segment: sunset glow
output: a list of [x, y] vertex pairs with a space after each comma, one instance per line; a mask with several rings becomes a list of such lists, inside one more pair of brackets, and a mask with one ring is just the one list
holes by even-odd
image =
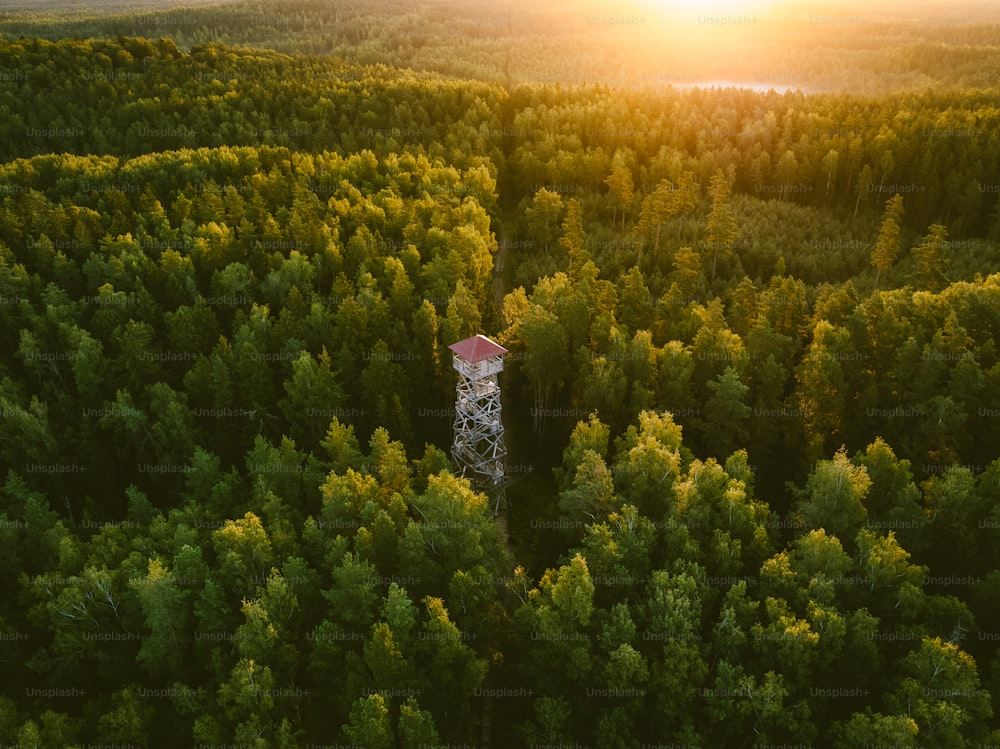
[[670, 15], [679, 14], [689, 15], [694, 14], [704, 17], [734, 16], [751, 15], [765, 11], [771, 4], [771, 0], [636, 0], [637, 6], [644, 7]]

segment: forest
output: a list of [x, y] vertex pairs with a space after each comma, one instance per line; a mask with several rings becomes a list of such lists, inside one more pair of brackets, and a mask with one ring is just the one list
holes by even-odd
[[[934, 85], [892, 85], [896, 46], [868, 55], [859, 39], [852, 91], [616, 84], [608, 60], [640, 50], [608, 45], [574, 63], [500, 52], [495, 34], [466, 50], [464, 14], [500, 12], [474, 3], [427, 31], [442, 6], [293, 2], [86, 15], [79, 11], [7, 12], [0, 21], [0, 747], [541, 747], [1000, 746], [1000, 355], [1000, 83], [987, 72], [1000, 50], [1000, 25], [980, 20], [905, 28]], [[508, 348], [501, 380], [510, 482], [503, 526], [450, 461], [456, 378], [448, 345], [480, 332]], [[428, 35], [424, 45], [391, 43], [381, 17]], [[543, 47], [556, 59], [560, 45], [519, 29], [506, 49]], [[281, 10], [305, 30], [244, 19]], [[818, 89], [826, 71], [788, 62]], [[556, 25], [574, 23], [558, 4], [540, 5]], [[725, 77], [741, 53], [735, 46], [711, 74]], [[828, 35], [847, 60], [851, 30]], [[338, 32], [317, 31], [336, 12]], [[976, 65], [957, 62], [981, 47]]]
[[929, 87], [993, 89], [1000, 85], [1000, 52], [996, 45], [997, 10], [989, 3], [973, 0], [952, 0], [945, 6], [932, 0], [835, 0], [755, 0], [742, 5], [761, 5], [760, 11], [722, 12], [727, 0], [687, 3], [684, 11], [658, 9], [654, 0], [461, 0], [368, 0], [361, 2], [318, 0], [188, 0], [166, 10], [151, 0], [92, 0], [84, 5], [65, 0], [10, 0], [0, 11], [0, 34], [7, 38], [62, 38], [169, 37], [184, 51], [215, 41], [230, 45], [439, 73], [453, 78], [511, 85], [521, 83], [601, 83], [618, 88], [660, 88], [749, 79], [762, 86], [813, 92], [850, 92], [871, 95], [924, 91]]

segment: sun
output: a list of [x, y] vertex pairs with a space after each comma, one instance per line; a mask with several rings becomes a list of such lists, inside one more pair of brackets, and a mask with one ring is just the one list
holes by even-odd
[[704, 16], [736, 16], [763, 12], [772, 4], [771, 0], [634, 0], [635, 5], [655, 11], [661, 11], [667, 14], [676, 13], [690, 14], [694, 13]]

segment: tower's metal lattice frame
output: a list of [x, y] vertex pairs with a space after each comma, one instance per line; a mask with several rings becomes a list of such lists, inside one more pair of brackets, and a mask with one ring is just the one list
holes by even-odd
[[501, 392], [497, 376], [503, 369], [503, 355], [507, 353], [505, 349], [484, 336], [475, 336], [450, 347], [454, 352], [453, 365], [459, 376], [455, 409], [454, 438], [451, 454], [453, 462], [462, 476], [469, 479], [475, 489], [490, 496], [494, 517], [499, 514], [501, 507], [506, 508], [507, 481], [505, 471], [506, 450], [501, 408]]

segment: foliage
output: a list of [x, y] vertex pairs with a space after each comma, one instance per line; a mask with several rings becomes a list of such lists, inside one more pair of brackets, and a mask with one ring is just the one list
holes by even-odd
[[[102, 31], [89, 39], [12, 38], [36, 22], [2, 18], [0, 107], [0, 377], [0, 656], [8, 689], [0, 704], [0, 743], [44, 746], [201, 744], [292, 747], [333, 740], [374, 747], [478, 744], [489, 724], [494, 745], [596, 743], [601, 746], [786, 744], [967, 746], [996, 743], [998, 545], [1000, 273], [995, 175], [1000, 164], [994, 91], [954, 88], [875, 96], [521, 84], [556, 59], [579, 76], [633, 59], [560, 55], [597, 30], [577, 28], [536, 58], [531, 34], [513, 33], [504, 53], [461, 12], [376, 2], [377, 25], [359, 8], [303, 0], [273, 8], [278, 25], [247, 22], [258, 3], [198, 7], [168, 40], [133, 37], [138, 18], [71, 16], [45, 34]], [[452, 383], [449, 343], [485, 330], [509, 348], [503, 383], [512, 477], [531, 460], [525, 485], [511, 484], [513, 544], [490, 515], [487, 499], [449, 471]], [[856, 77], [889, 59], [915, 85], [930, 66], [954, 83], [993, 60], [991, 29], [961, 25], [869, 57], [856, 44], [815, 56], [816, 29], [785, 50], [810, 82], [827, 80], [845, 59]], [[482, 60], [452, 54], [468, 36], [483, 37]], [[650, 64], [660, 58], [640, 31], [631, 51]], [[223, 45], [218, 37], [281, 47], [283, 52]], [[709, 69], [724, 72], [741, 51], [734, 44]], [[555, 13], [548, 35], [574, 20]], [[479, 77], [455, 81], [425, 70]], [[448, 28], [433, 43], [428, 23]], [[499, 9], [472, 4], [493, 21]]]

